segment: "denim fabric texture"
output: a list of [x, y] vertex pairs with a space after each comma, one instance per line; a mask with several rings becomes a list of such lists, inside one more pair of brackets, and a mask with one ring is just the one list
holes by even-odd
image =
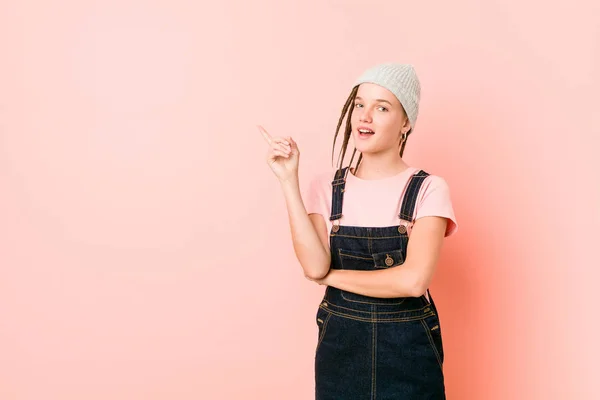
[[[328, 286], [316, 314], [318, 333], [315, 361], [315, 400], [445, 400], [443, 365], [444, 356], [440, 323], [433, 299], [428, 291], [429, 297], [377, 298], [365, 296]], [[330, 218], [334, 224], [330, 233], [331, 269], [360, 270], [370, 271], [398, 267], [404, 263], [408, 242], [407, 225], [414, 223], [414, 211], [419, 190], [428, 173], [420, 170], [412, 176], [403, 195], [399, 215], [399, 225], [387, 227], [360, 227], [340, 225], [339, 221], [343, 216], [343, 197], [348, 167], [337, 171], [333, 181], [332, 212]]]

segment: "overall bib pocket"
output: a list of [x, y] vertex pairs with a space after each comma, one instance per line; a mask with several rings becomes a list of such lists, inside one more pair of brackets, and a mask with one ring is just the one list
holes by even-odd
[[[342, 249], [340, 248], [338, 252], [341, 267], [345, 270], [354, 270], [371, 271], [385, 269], [395, 267], [404, 263], [404, 256], [402, 250], [398, 249], [385, 252], [379, 252], [371, 254]], [[379, 298], [366, 296], [346, 291], [341, 291], [342, 297], [347, 301], [359, 303], [379, 305], [396, 305], [404, 302], [406, 298]]]

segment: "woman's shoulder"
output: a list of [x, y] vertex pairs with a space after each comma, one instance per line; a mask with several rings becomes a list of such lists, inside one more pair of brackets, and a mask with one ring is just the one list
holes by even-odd
[[449, 236], [456, 232], [458, 228], [457, 222], [453, 207], [449, 185], [447, 181], [443, 176], [432, 173], [428, 173], [430, 174], [423, 180], [423, 184], [417, 201], [416, 216], [418, 218], [429, 216], [435, 216], [448, 218], [448, 222], [445, 236]]
[[413, 167], [414, 171], [414, 176], [422, 171], [426, 173], [427, 175], [423, 181], [424, 189], [429, 190], [439, 188], [448, 188], [448, 183], [445, 177], [434, 172], [429, 170], [415, 167]]
[[423, 180], [419, 192], [419, 203], [434, 201], [446, 202], [450, 202], [450, 187], [447, 179], [443, 176], [432, 171], [431, 172], [425, 169], [415, 168], [415, 172], [413, 176], [422, 171], [426, 172], [427, 176]]
[[312, 185], [317, 185], [327, 187], [331, 187], [334, 180], [339, 169], [331, 168], [326, 168], [326, 169], [318, 171], [311, 176], [310, 180]]

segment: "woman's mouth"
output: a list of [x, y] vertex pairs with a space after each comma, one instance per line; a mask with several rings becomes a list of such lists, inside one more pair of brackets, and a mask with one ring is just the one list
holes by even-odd
[[359, 138], [363, 139], [370, 138], [373, 134], [374, 136], [374, 131], [368, 128], [362, 128], [362, 127], [357, 129], [358, 135]]

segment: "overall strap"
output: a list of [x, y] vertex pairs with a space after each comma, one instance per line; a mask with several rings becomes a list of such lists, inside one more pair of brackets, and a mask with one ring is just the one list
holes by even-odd
[[400, 208], [399, 218], [410, 223], [414, 223], [414, 214], [416, 203], [417, 198], [421, 187], [424, 181], [429, 175], [428, 173], [420, 169], [418, 172], [412, 175], [405, 191], [401, 204], [401, 210]]
[[[401, 209], [399, 215], [399, 219], [406, 221], [411, 225], [414, 221], [414, 214], [418, 195], [424, 181], [429, 175], [428, 173], [420, 169], [419, 171], [411, 176], [410, 180], [405, 191], [402, 201]], [[438, 313], [436, 306], [430, 292], [428, 287], [427, 292], [429, 298], [429, 302], [424, 295], [421, 297], [425, 304], [429, 303], [436, 314]], [[401, 232], [406, 233], [406, 230], [401, 230]]]
[[340, 219], [342, 215], [343, 195], [345, 188], [346, 179], [349, 167], [345, 167], [337, 170], [332, 183], [332, 201], [331, 214], [329, 219], [332, 221]]

